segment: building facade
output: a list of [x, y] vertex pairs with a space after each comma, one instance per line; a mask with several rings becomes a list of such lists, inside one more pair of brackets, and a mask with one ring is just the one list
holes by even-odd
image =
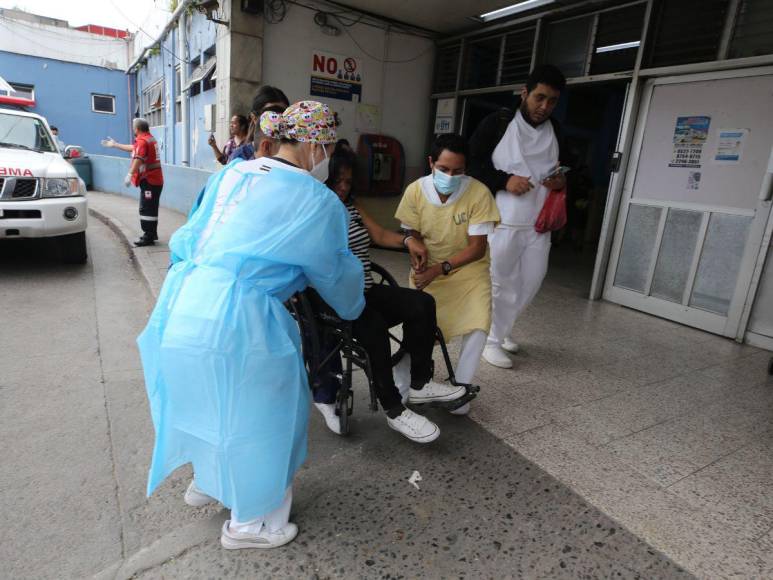
[[60, 137], [64, 143], [82, 146], [89, 153], [101, 152], [100, 140], [109, 135], [121, 142], [129, 142], [132, 113], [133, 79], [125, 75], [132, 51], [130, 39], [124, 32], [101, 28], [99, 33], [70, 28], [66, 22], [13, 10], [0, 9], [0, 75], [15, 91], [0, 90], [0, 106], [19, 106], [46, 117], [51, 125], [58, 127]]
[[[211, 170], [219, 167], [206, 140], [213, 133], [221, 147], [228, 136], [228, 121], [233, 114], [248, 115], [255, 91], [265, 83], [283, 89], [291, 101], [314, 98], [328, 103], [342, 122], [338, 132], [355, 146], [361, 134], [385, 134], [398, 139], [405, 149], [406, 176], [410, 178], [420, 175], [425, 165], [434, 47], [432, 39], [391, 27], [385, 21], [369, 18], [331, 34], [331, 24], [321, 25], [311, 2], [308, 7], [289, 5], [284, 13], [266, 18], [263, 11], [249, 9], [252, 3], [222, 0], [216, 12], [208, 14], [193, 9], [192, 3], [181, 2], [169, 25], [157, 42], [141, 52], [128, 70], [136, 79], [137, 113], [150, 118], [153, 132], [162, 147], [164, 162]], [[354, 68], [352, 79], [325, 79], [327, 86], [313, 85], [315, 54], [317, 59], [333, 59]], [[183, 141], [188, 142], [186, 160]], [[339, 89], [327, 90], [336, 83]]]

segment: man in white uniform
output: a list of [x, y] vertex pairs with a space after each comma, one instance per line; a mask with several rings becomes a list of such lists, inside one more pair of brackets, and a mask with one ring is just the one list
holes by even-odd
[[521, 105], [514, 115], [507, 109], [494, 112], [483, 120], [470, 140], [472, 164], [469, 174], [484, 182], [495, 195], [502, 222], [490, 236], [492, 291], [492, 324], [482, 358], [491, 364], [503, 368], [512, 368], [512, 361], [508, 353], [518, 352], [518, 345], [509, 338], [515, 321], [536, 295], [546, 274], [550, 247], [550, 232], [537, 233], [534, 226], [549, 191], [565, 187], [565, 178], [557, 171], [559, 164], [559, 140], [556, 134], [556, 124], [550, 117], [565, 86], [565, 78], [557, 68], [551, 65], [541, 65], [532, 71], [521, 93]]

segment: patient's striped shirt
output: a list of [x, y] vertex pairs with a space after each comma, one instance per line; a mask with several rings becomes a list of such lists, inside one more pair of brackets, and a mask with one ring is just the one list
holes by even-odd
[[350, 216], [348, 237], [348, 245], [353, 254], [361, 261], [364, 269], [365, 277], [365, 290], [371, 288], [374, 284], [371, 273], [371, 263], [369, 249], [371, 240], [360, 213], [352, 203], [347, 203], [346, 206]]

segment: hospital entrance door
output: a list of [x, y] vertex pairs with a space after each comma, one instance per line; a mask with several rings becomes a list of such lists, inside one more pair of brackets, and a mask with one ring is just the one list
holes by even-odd
[[773, 68], [719, 72], [649, 80], [645, 86], [623, 192], [618, 222], [603, 296], [613, 302], [725, 336], [742, 338], [750, 301], [756, 264], [764, 259], [768, 244], [763, 242], [771, 208], [771, 148], [773, 136]]

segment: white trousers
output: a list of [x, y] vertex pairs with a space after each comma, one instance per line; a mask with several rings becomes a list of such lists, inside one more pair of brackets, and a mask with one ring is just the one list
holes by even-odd
[[523, 229], [502, 226], [498, 226], [488, 238], [491, 258], [492, 300], [492, 324], [488, 339], [488, 344], [502, 345], [503, 339], [510, 336], [515, 322], [522, 312], [532, 301], [539, 290], [547, 272], [549, 252], [551, 245], [550, 232], [538, 234], [533, 228]]
[[229, 527], [231, 531], [243, 533], [255, 534], [259, 533], [264, 525], [269, 532], [278, 531], [288, 524], [292, 500], [292, 488], [290, 485], [287, 489], [283, 502], [278, 508], [258, 518], [242, 522], [237, 521], [232, 512]]
[[[480, 362], [480, 358], [486, 343], [486, 333], [481, 330], [476, 330], [462, 336], [462, 341], [459, 359], [456, 365], [455, 372], [456, 380], [461, 383], [472, 384]], [[393, 368], [393, 375], [404, 403], [407, 399], [411, 381], [410, 372], [410, 355], [406, 354]]]

